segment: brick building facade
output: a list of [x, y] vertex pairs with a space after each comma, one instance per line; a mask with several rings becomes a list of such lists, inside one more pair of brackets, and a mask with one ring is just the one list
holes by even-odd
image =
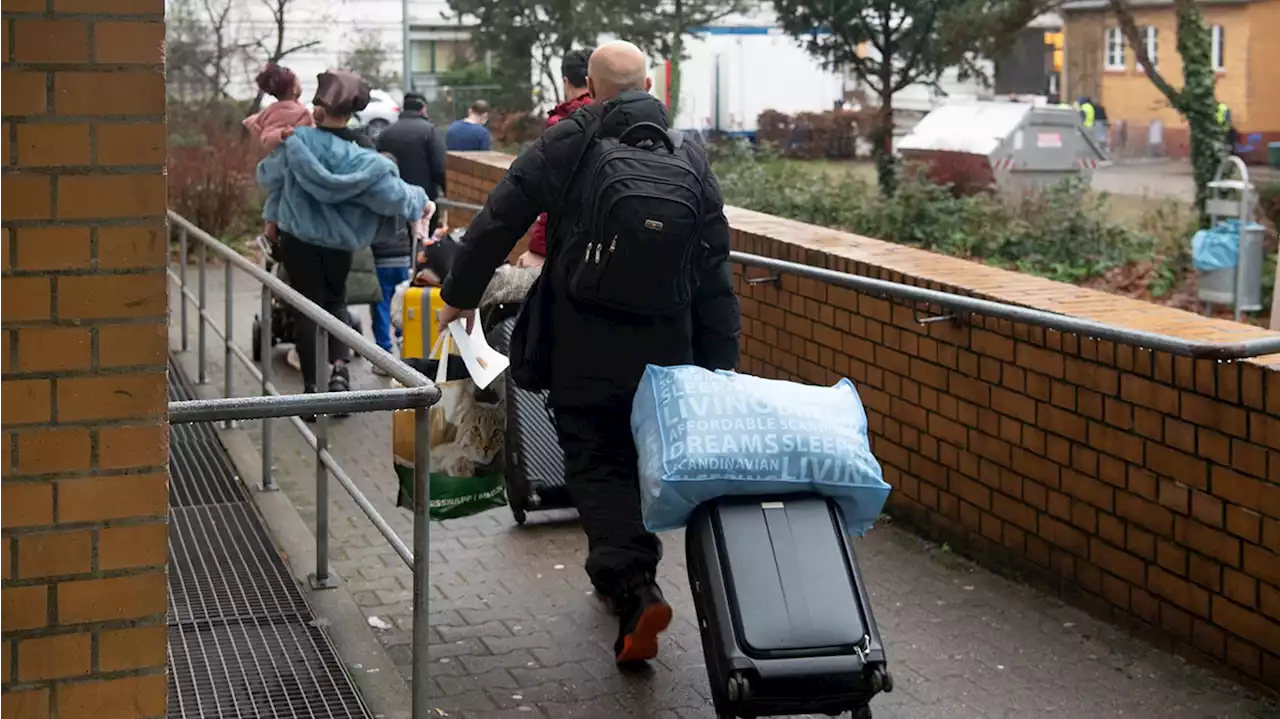
[[165, 159], [166, 141], [163, 62], [164, 6], [162, 0], [3, 0], [3, 281], [2, 485], [3, 557], [3, 703], [5, 719], [163, 717], [165, 713], [167, 456]]
[[[1113, 145], [1119, 153], [1137, 155], [1157, 153], [1183, 158], [1189, 154], [1189, 133], [1184, 119], [1172, 109], [1141, 68], [1127, 39], [1123, 38], [1109, 5], [1102, 0], [1077, 0], [1063, 5], [1065, 36], [1064, 98], [1069, 102], [1085, 95], [1104, 104], [1112, 126]], [[1218, 69], [1216, 91], [1219, 101], [1229, 104], [1235, 125], [1245, 138], [1256, 132], [1262, 136], [1260, 149], [1247, 155], [1252, 161], [1265, 162], [1265, 142], [1280, 140], [1280, 93], [1276, 93], [1276, 68], [1280, 68], [1280, 44], [1276, 44], [1273, 29], [1280, 26], [1280, 0], [1205, 0], [1202, 5], [1203, 22], [1211, 31], [1213, 60]], [[1170, 1], [1158, 0], [1133, 6], [1134, 21], [1144, 32], [1149, 51], [1155, 50], [1155, 64], [1161, 75], [1175, 87], [1182, 85], [1181, 59], [1176, 47], [1176, 17]], [[1147, 148], [1151, 121], [1158, 121], [1163, 129], [1162, 150]]]

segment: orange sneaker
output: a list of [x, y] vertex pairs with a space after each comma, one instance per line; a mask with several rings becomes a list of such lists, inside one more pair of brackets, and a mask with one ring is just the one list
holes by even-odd
[[633, 593], [623, 604], [623, 609], [620, 613], [620, 633], [615, 645], [616, 663], [623, 664], [652, 660], [658, 653], [659, 635], [668, 628], [672, 619], [672, 608], [666, 601], [656, 584], [650, 584]]

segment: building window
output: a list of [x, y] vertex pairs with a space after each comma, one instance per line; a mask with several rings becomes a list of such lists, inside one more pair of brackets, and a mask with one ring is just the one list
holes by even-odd
[[434, 40], [413, 40], [411, 44], [412, 70], [417, 73], [443, 74], [467, 63], [469, 43], [461, 40]]
[[1159, 48], [1158, 35], [1158, 29], [1153, 26], [1148, 26], [1143, 29], [1143, 38], [1146, 52], [1153, 68], [1159, 68], [1159, 63], [1158, 52]]
[[1125, 66], [1125, 48], [1123, 35], [1119, 27], [1111, 27], [1106, 30], [1105, 37], [1105, 68], [1111, 70], [1123, 70]]
[[1211, 29], [1212, 47], [1212, 60], [1214, 69], [1220, 72], [1225, 71], [1224, 35], [1224, 27], [1221, 25], [1213, 25]]

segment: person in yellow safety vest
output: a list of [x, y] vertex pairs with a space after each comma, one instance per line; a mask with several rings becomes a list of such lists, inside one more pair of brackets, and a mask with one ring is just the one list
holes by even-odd
[[1226, 141], [1229, 146], [1232, 153], [1234, 153], [1238, 138], [1238, 134], [1232, 123], [1231, 111], [1228, 105], [1222, 102], [1218, 102], [1216, 106], [1215, 117], [1217, 123], [1223, 128]]
[[1082, 125], [1086, 128], [1090, 128], [1094, 127], [1096, 116], [1096, 109], [1089, 98], [1081, 98], [1078, 105], [1082, 118]]

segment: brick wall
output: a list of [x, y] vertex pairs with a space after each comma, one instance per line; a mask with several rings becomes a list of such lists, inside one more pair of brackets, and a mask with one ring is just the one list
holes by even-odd
[[3, 281], [2, 494], [3, 706], [6, 719], [163, 717], [166, 709], [165, 653], [167, 472], [165, 231], [163, 8], [162, 0], [3, 0]]
[[[1259, 682], [1280, 685], [1280, 356], [1236, 363], [1198, 361], [987, 318], [919, 325], [911, 307], [786, 275], [776, 283], [746, 284], [741, 266], [734, 278], [743, 313], [742, 370], [752, 374], [826, 384], [846, 375], [855, 381], [868, 412], [874, 450], [894, 488], [889, 511], [921, 530], [991, 564], [1011, 567], [1083, 606], [1184, 652]], [[1224, 341], [1266, 334], [1260, 330], [730, 207], [735, 249], [846, 272], [1018, 304], [1122, 326], [1191, 338]], [[482, 194], [501, 175], [506, 160], [455, 155], [450, 157], [450, 187]]]
[[[483, 204], [490, 190], [504, 175], [514, 157], [496, 152], [461, 152], [448, 154], [446, 173], [450, 199], [473, 204]], [[456, 227], [463, 226], [470, 222], [473, 213], [458, 209], [447, 210], [450, 225]], [[514, 262], [528, 247], [529, 233], [525, 234], [508, 257]]]

